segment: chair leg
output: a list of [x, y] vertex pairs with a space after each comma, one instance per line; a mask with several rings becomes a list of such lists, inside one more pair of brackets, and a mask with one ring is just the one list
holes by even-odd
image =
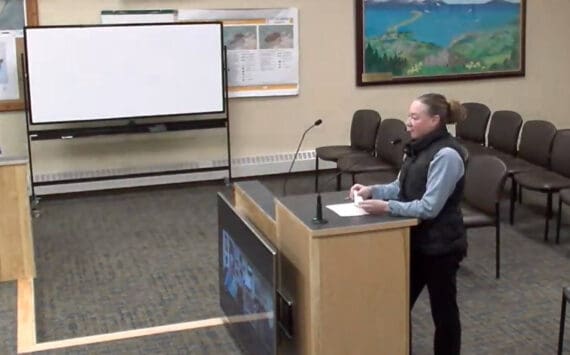
[[499, 279], [501, 276], [501, 224], [500, 207], [498, 202], [495, 205], [495, 278]]
[[342, 178], [342, 174], [338, 174], [336, 178], [337, 184], [337, 191], [340, 191], [341, 189]]
[[511, 184], [510, 205], [510, 209], [509, 214], [510, 212], [509, 218], [510, 224], [513, 225], [514, 221], [514, 211], [516, 199], [517, 191], [517, 184], [514, 178], [514, 176], [511, 176]]
[[561, 225], [562, 213], [562, 201], [560, 197], [559, 199], [557, 215], [556, 235], [556, 244], [559, 244], [560, 234]]
[[315, 158], [315, 185], [314, 190], [315, 188], [315, 193], [318, 193], [319, 191], [319, 158], [317, 155]]
[[563, 346], [564, 330], [565, 326], [566, 310], [566, 304], [568, 301], [565, 296], [563, 291], [563, 293], [561, 311], [560, 325], [559, 332], [558, 351], [558, 355], [562, 355], [563, 351]]
[[549, 223], [550, 220], [552, 216], [552, 192], [547, 192], [547, 202], [545, 218], [544, 239], [544, 241], [548, 241]]

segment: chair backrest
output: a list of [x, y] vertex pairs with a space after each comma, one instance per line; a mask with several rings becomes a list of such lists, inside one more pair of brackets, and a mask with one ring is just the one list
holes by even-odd
[[516, 155], [519, 135], [522, 124], [522, 117], [517, 112], [505, 110], [495, 111], [492, 115], [489, 128], [488, 137], [488, 146], [508, 154]]
[[470, 158], [470, 154], [468, 148], [461, 144], [459, 144], [459, 146], [461, 150], [461, 152], [457, 152], [463, 157], [465, 163], [467, 164]]
[[500, 199], [501, 194], [507, 175], [507, 168], [504, 162], [497, 157], [489, 155], [477, 155], [470, 158], [465, 170], [465, 178], [464, 199], [467, 204], [476, 208], [489, 215], [495, 215], [495, 207]]
[[369, 109], [362, 109], [356, 111], [353, 116], [350, 133], [351, 146], [356, 149], [373, 152], [375, 145], [375, 140], [381, 119], [380, 115], [377, 111]]
[[557, 131], [556, 127], [550, 122], [542, 120], [529, 120], [524, 123], [522, 129], [517, 157], [525, 160], [537, 165], [547, 168], [549, 167], [549, 163], [553, 139]]
[[570, 150], [570, 129], [564, 129], [558, 131], [555, 136], [552, 147], [551, 158], [551, 170], [570, 178], [570, 160], [568, 157], [568, 153]]
[[409, 132], [407, 132], [405, 123], [399, 119], [389, 118], [382, 121], [379, 127], [376, 139], [376, 156], [382, 160], [392, 165], [396, 168], [400, 168], [403, 160], [403, 152], [405, 144], [410, 140]]
[[462, 103], [463, 107], [466, 109], [467, 113], [466, 119], [457, 123], [456, 128], [456, 136], [461, 139], [475, 142], [485, 145], [485, 137], [488, 123], [491, 111], [487, 106], [481, 103], [470, 102], [468, 103]]

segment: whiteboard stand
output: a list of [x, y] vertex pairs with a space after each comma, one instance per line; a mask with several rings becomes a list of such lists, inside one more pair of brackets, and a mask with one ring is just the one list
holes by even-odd
[[[200, 34], [204, 31], [203, 27], [209, 25], [216, 30], [219, 24], [219, 43], [210, 47], [209, 57], [219, 49], [217, 57], [220, 66], [211, 66], [208, 70], [220, 79], [221, 83], [209, 85], [215, 89], [209, 92], [219, 95], [217, 100], [209, 100], [214, 103], [209, 106], [198, 106], [196, 111], [192, 111], [192, 107], [181, 108], [190, 110], [172, 114], [166, 113], [154, 115], [144, 115], [146, 111], [135, 112], [133, 115], [113, 116], [114, 112], [109, 116], [94, 119], [86, 113], [87, 121], [99, 121], [103, 123], [99, 126], [82, 126], [81, 122], [69, 120], [58, 121], [58, 112], [50, 112], [38, 110], [39, 116], [34, 116], [34, 103], [45, 101], [45, 95], [50, 96], [49, 85], [44, 84], [51, 78], [43, 77], [39, 82], [36, 76], [35, 81], [32, 75], [40, 76], [47, 71], [42, 67], [44, 60], [35, 59], [46, 53], [46, 48], [42, 47], [44, 41], [55, 38], [56, 45], [59, 39], [50, 33], [50, 29], [57, 35], [77, 27], [80, 39], [83, 35], [80, 30], [93, 29], [95, 36], [100, 29], [108, 30], [110, 26], [68, 26], [30, 27], [25, 29], [26, 37], [29, 31], [33, 34], [26, 42], [26, 55], [23, 66], [24, 76], [25, 106], [29, 161], [31, 191], [33, 206], [37, 206], [38, 199], [35, 187], [70, 183], [74, 184], [115, 179], [126, 179], [179, 174], [185, 174], [209, 171], [227, 171], [227, 181], [232, 181], [230, 131], [228, 93], [227, 53], [223, 41], [221, 23], [215, 23], [151, 24], [143, 26], [156, 26], [156, 30], [166, 29], [165, 36], [170, 35], [169, 28], [175, 26], [183, 26], [192, 35], [192, 25], [196, 25]], [[104, 136], [123, 134], [145, 134], [159, 132], [171, 132], [189, 130], [214, 129], [212, 128], [226, 128], [227, 155], [227, 164], [209, 168], [170, 170], [159, 172], [144, 172], [133, 174], [83, 178], [68, 178], [56, 181], [34, 181], [33, 156], [32, 144], [37, 141], [46, 140], [59, 140], [77, 139], [85, 137]], [[167, 120], [175, 116], [208, 114], [215, 114], [216, 118], [177, 121]], [[76, 128], [43, 129], [50, 124], [67, 122], [76, 124]], [[129, 35], [128, 31], [125, 27], [132, 26], [134, 32], [143, 25], [113, 25], [113, 30]], [[161, 119], [152, 123], [132, 121], [135, 118], [143, 118], [154, 117]], [[119, 118], [124, 124], [119, 126], [115, 125], [104, 125], [110, 119]], [[200, 91], [200, 82], [192, 87], [195, 91]], [[184, 33], [173, 32], [182, 40]], [[40, 88], [34, 94], [32, 83]], [[63, 117], [69, 117], [69, 111], [63, 110]], [[199, 48], [204, 44], [196, 41], [195, 47]], [[216, 31], [210, 39], [218, 40]], [[31, 126], [39, 126], [44, 128], [34, 130]], [[169, 108], [168, 104], [163, 104], [162, 109]], [[208, 111], [207, 107], [215, 107], [213, 111]], [[78, 34], [71, 31], [72, 38]], [[52, 105], [56, 111], [59, 105]], [[131, 105], [134, 110], [140, 109]], [[38, 49], [34, 51], [34, 44]], [[67, 77], [68, 81], [74, 78]], [[218, 107], [223, 111], [217, 111]]]
[[227, 179], [223, 179], [226, 186], [230, 186], [232, 182], [232, 167], [231, 150], [230, 130], [229, 109], [229, 102], [228, 79], [228, 73], [229, 69], [227, 59], [227, 48], [224, 44], [223, 49], [223, 80], [225, 108], [226, 115], [227, 119], [226, 124], [227, 158], [228, 170], [228, 175]]
[[27, 140], [28, 160], [30, 195], [30, 207], [33, 217], [40, 217], [40, 212], [38, 208], [39, 202], [39, 197], [35, 193], [35, 188], [34, 183], [32, 155], [31, 146], [31, 140], [29, 122], [29, 111], [28, 107], [29, 99], [29, 94], [27, 84], [27, 77], [26, 62], [24, 58], [23, 52], [20, 57], [22, 71], [23, 83], [24, 109], [26, 124]]

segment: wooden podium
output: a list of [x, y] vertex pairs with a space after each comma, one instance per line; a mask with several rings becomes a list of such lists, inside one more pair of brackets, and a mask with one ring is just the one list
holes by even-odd
[[0, 282], [21, 279], [29, 279], [35, 277], [35, 268], [31, 227], [29, 200], [27, 190], [27, 178], [28, 168], [26, 159], [20, 159], [0, 158]]
[[[311, 223], [316, 210], [316, 194], [276, 198], [258, 181], [236, 183], [234, 191], [236, 208], [262, 231], [278, 249], [278, 289], [293, 299], [293, 338], [280, 337], [277, 354], [300, 354], [323, 355], [347, 354], [372, 355], [407, 355], [409, 350], [409, 227], [418, 224], [416, 219], [379, 216], [341, 217], [324, 207], [323, 214], [328, 223], [321, 225]], [[346, 192], [322, 193], [323, 206], [344, 202]]]

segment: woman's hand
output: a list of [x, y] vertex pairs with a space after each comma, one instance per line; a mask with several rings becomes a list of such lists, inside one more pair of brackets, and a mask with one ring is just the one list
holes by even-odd
[[371, 187], [359, 184], [356, 184], [351, 187], [349, 194], [350, 199], [354, 200], [354, 195], [357, 194], [363, 198], [364, 199], [368, 199], [372, 197], [372, 194]]
[[371, 214], [385, 214], [389, 212], [388, 202], [383, 200], [375, 199], [369, 199], [361, 202], [357, 205], [365, 211]]

